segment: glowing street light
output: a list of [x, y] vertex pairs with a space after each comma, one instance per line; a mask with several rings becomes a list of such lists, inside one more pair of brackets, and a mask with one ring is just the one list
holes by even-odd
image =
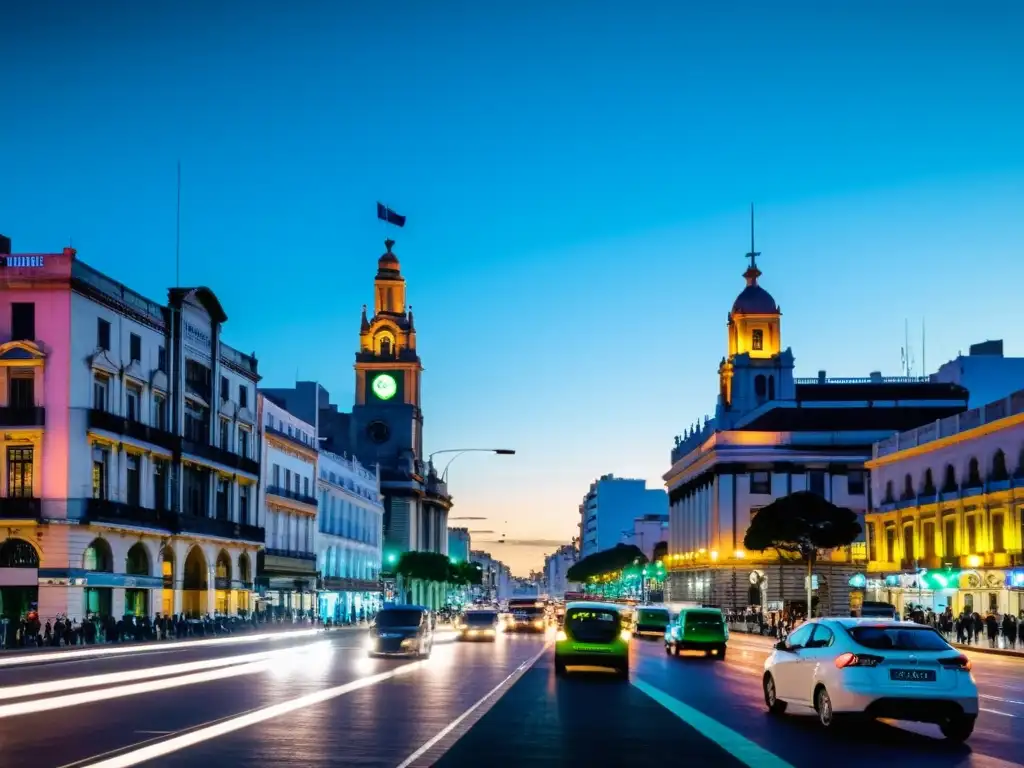
[[466, 449], [447, 449], [435, 451], [428, 455], [428, 462], [432, 462], [433, 456], [441, 454], [455, 454], [446, 464], [440, 476], [441, 482], [446, 482], [448, 467], [460, 456], [466, 453], [473, 452], [481, 452], [490, 453], [496, 455], [515, 455], [516, 451], [512, 449], [476, 448], [470, 448]]

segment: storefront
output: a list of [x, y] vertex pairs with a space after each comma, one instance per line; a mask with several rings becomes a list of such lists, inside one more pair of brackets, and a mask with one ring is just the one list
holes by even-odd
[[1024, 609], [1024, 569], [961, 570], [957, 569], [923, 570], [916, 574], [892, 574], [880, 579], [866, 579], [865, 591], [866, 599], [887, 602], [895, 606], [901, 616], [906, 614], [911, 606], [942, 613], [949, 607], [956, 616], [961, 612], [982, 614], [1011, 612], [1017, 615]]
[[323, 622], [344, 623], [373, 616], [380, 608], [382, 599], [380, 583], [376, 581], [332, 577], [321, 580], [322, 587], [318, 595], [318, 615]]

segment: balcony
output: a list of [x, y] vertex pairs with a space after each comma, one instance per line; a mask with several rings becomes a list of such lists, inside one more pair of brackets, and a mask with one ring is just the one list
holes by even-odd
[[41, 501], [39, 498], [27, 497], [7, 497], [5, 498], [0, 498], [0, 519], [34, 519], [38, 520], [41, 516]]
[[316, 507], [318, 503], [315, 497], [310, 496], [278, 486], [267, 486], [267, 494], [289, 499]]
[[181, 444], [181, 452], [191, 454], [245, 473], [257, 476], [259, 475], [259, 463], [254, 460], [204, 442], [182, 439]]
[[17, 427], [45, 427], [45, 407], [23, 407], [9, 406], [0, 408], [0, 427], [8, 428]]
[[265, 434], [269, 435], [289, 443], [300, 449], [316, 452], [316, 448], [300, 439], [294, 435], [289, 435], [288, 433], [267, 425], [264, 429]]
[[97, 409], [89, 409], [87, 423], [89, 429], [98, 429], [121, 435], [144, 442], [160, 446], [171, 451], [177, 449], [178, 437], [170, 432]]
[[311, 562], [315, 562], [317, 554], [309, 552], [303, 552], [291, 550], [267, 548], [263, 551], [267, 556], [284, 557], [303, 560], [307, 560]]
[[256, 526], [224, 520], [218, 520], [210, 518], [181, 514], [176, 516], [173, 525], [173, 529], [179, 532], [195, 533], [214, 536], [229, 539], [239, 539], [262, 543], [265, 539], [265, 529]]
[[316, 574], [316, 555], [312, 553], [289, 550], [269, 549], [260, 552], [258, 556], [258, 572], [264, 575], [285, 576], [311, 576]]
[[137, 525], [149, 528], [159, 528], [173, 531], [174, 523], [174, 515], [168, 511], [151, 509], [145, 507], [102, 499], [88, 498], [85, 504], [85, 517], [90, 522], [99, 522]]

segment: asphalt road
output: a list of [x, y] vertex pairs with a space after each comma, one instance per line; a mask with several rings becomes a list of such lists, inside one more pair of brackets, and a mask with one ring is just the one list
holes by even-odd
[[667, 760], [727, 768], [744, 765], [769, 768], [863, 765], [990, 766], [1024, 765], [1024, 660], [972, 653], [983, 709], [973, 737], [965, 747], [950, 748], [932, 726], [877, 723], [840, 735], [821, 733], [812, 714], [767, 718], [760, 692], [761, 665], [771, 645], [766, 639], [733, 635], [727, 661], [667, 657], [658, 641], [634, 641], [630, 684], [598, 672], [555, 679], [548, 640], [530, 636], [503, 637], [493, 644], [438, 643], [431, 659], [421, 662], [366, 658], [359, 631], [338, 631], [328, 634], [169, 649], [156, 646], [122, 656], [85, 659], [71, 655], [21, 666], [0, 666], [0, 766], [124, 766], [144, 763], [160, 766], [353, 765], [382, 767], [564, 765], [624, 766]]

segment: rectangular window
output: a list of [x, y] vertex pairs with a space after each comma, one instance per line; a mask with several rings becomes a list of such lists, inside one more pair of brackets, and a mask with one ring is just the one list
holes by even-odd
[[275, 487], [280, 487], [280, 467], [277, 463], [272, 466], [272, 485]]
[[303, 493], [307, 498], [311, 494], [309, 493], [310, 489], [310, 482], [308, 477], [303, 477]]
[[906, 526], [903, 531], [904, 535], [904, 558], [908, 561], [914, 561], [916, 557], [914, 543], [914, 533], [913, 526]]
[[755, 471], [750, 473], [750, 493], [755, 494], [762, 494], [766, 495], [771, 493], [771, 474], [767, 471]]
[[220, 419], [220, 447], [224, 450], [230, 450], [229, 440], [230, 432], [230, 422], [226, 419]]
[[131, 421], [140, 421], [140, 411], [141, 391], [136, 387], [129, 385], [126, 388], [126, 418]]
[[8, 406], [15, 408], [30, 408], [35, 405], [34, 390], [34, 371], [30, 370], [8, 369], [10, 373], [8, 400]]
[[759, 329], [752, 330], [752, 350], [759, 351], [763, 350], [763, 330]]
[[895, 528], [891, 526], [887, 526], [885, 530], [886, 561], [891, 563], [895, 562]]
[[11, 326], [12, 340], [19, 341], [35, 341], [35, 307], [34, 302], [12, 302], [11, 307]]
[[108, 351], [110, 350], [110, 336], [111, 326], [109, 322], [101, 318], [98, 318], [97, 323], [97, 348]]
[[127, 475], [126, 477], [127, 503], [132, 506], [140, 506], [141, 502], [141, 489], [140, 476], [139, 457], [132, 454], [127, 454]]
[[228, 401], [230, 397], [230, 385], [229, 381], [227, 377], [222, 376], [220, 383], [220, 397], [222, 401]]
[[107, 499], [107, 480], [106, 476], [107, 458], [107, 452], [96, 447], [93, 451], [92, 478], [92, 496], [96, 499]]
[[167, 462], [162, 459], [154, 459], [153, 464], [154, 470], [153, 474], [154, 490], [154, 508], [162, 511], [168, 509], [168, 469]]
[[284, 472], [284, 488], [287, 490], [291, 490], [291, 470], [286, 468]]
[[249, 519], [249, 485], [239, 484], [239, 522], [243, 524], [253, 524]]
[[93, 408], [100, 411], [107, 411], [107, 403], [108, 379], [104, 376], [97, 375], [94, 379], [93, 398]]
[[166, 399], [160, 395], [155, 395], [153, 402], [153, 426], [163, 431], [167, 431], [167, 418]]
[[866, 482], [865, 479], [865, 472], [862, 470], [849, 470], [847, 474], [847, 491], [848, 495], [864, 495]]
[[976, 516], [972, 515], [966, 518], [967, 534], [967, 544], [968, 554], [975, 554], [977, 551], [977, 520]]
[[168, 369], [167, 364], [166, 348], [162, 345], [158, 347], [158, 356], [157, 369], [162, 372], [167, 373]]
[[239, 386], [239, 408], [247, 408], [248, 395], [248, 391], [246, 386], [243, 384]]
[[131, 333], [130, 336], [130, 362], [141, 362], [142, 352], [142, 343], [141, 336]]
[[206, 470], [189, 465], [184, 467], [183, 472], [184, 500], [184, 510], [185, 514], [197, 517], [208, 517], [208, 494], [210, 478], [210, 473]]
[[224, 521], [229, 520], [229, 502], [230, 484], [228, 480], [223, 477], [218, 476], [216, 491], [216, 519]]
[[947, 560], [952, 557], [957, 553], [956, 542], [956, 518], [947, 518], [942, 525], [944, 526], [943, 541], [944, 555]]
[[808, 473], [809, 491], [811, 492], [824, 497], [825, 495], [825, 472], [821, 470], [812, 470]]
[[244, 429], [239, 429], [239, 448], [238, 453], [243, 457], [249, 458], [249, 438], [250, 434], [248, 430]]
[[992, 551], [995, 553], [1001, 553], [1005, 552], [1004, 532], [1004, 515], [1001, 513], [993, 513], [991, 517], [992, 541]]
[[934, 558], [935, 554], [935, 524], [931, 522], [922, 523], [922, 546], [924, 558], [929, 559]]
[[32, 498], [33, 494], [33, 448], [29, 446], [8, 447], [7, 453], [8, 475], [8, 497]]

